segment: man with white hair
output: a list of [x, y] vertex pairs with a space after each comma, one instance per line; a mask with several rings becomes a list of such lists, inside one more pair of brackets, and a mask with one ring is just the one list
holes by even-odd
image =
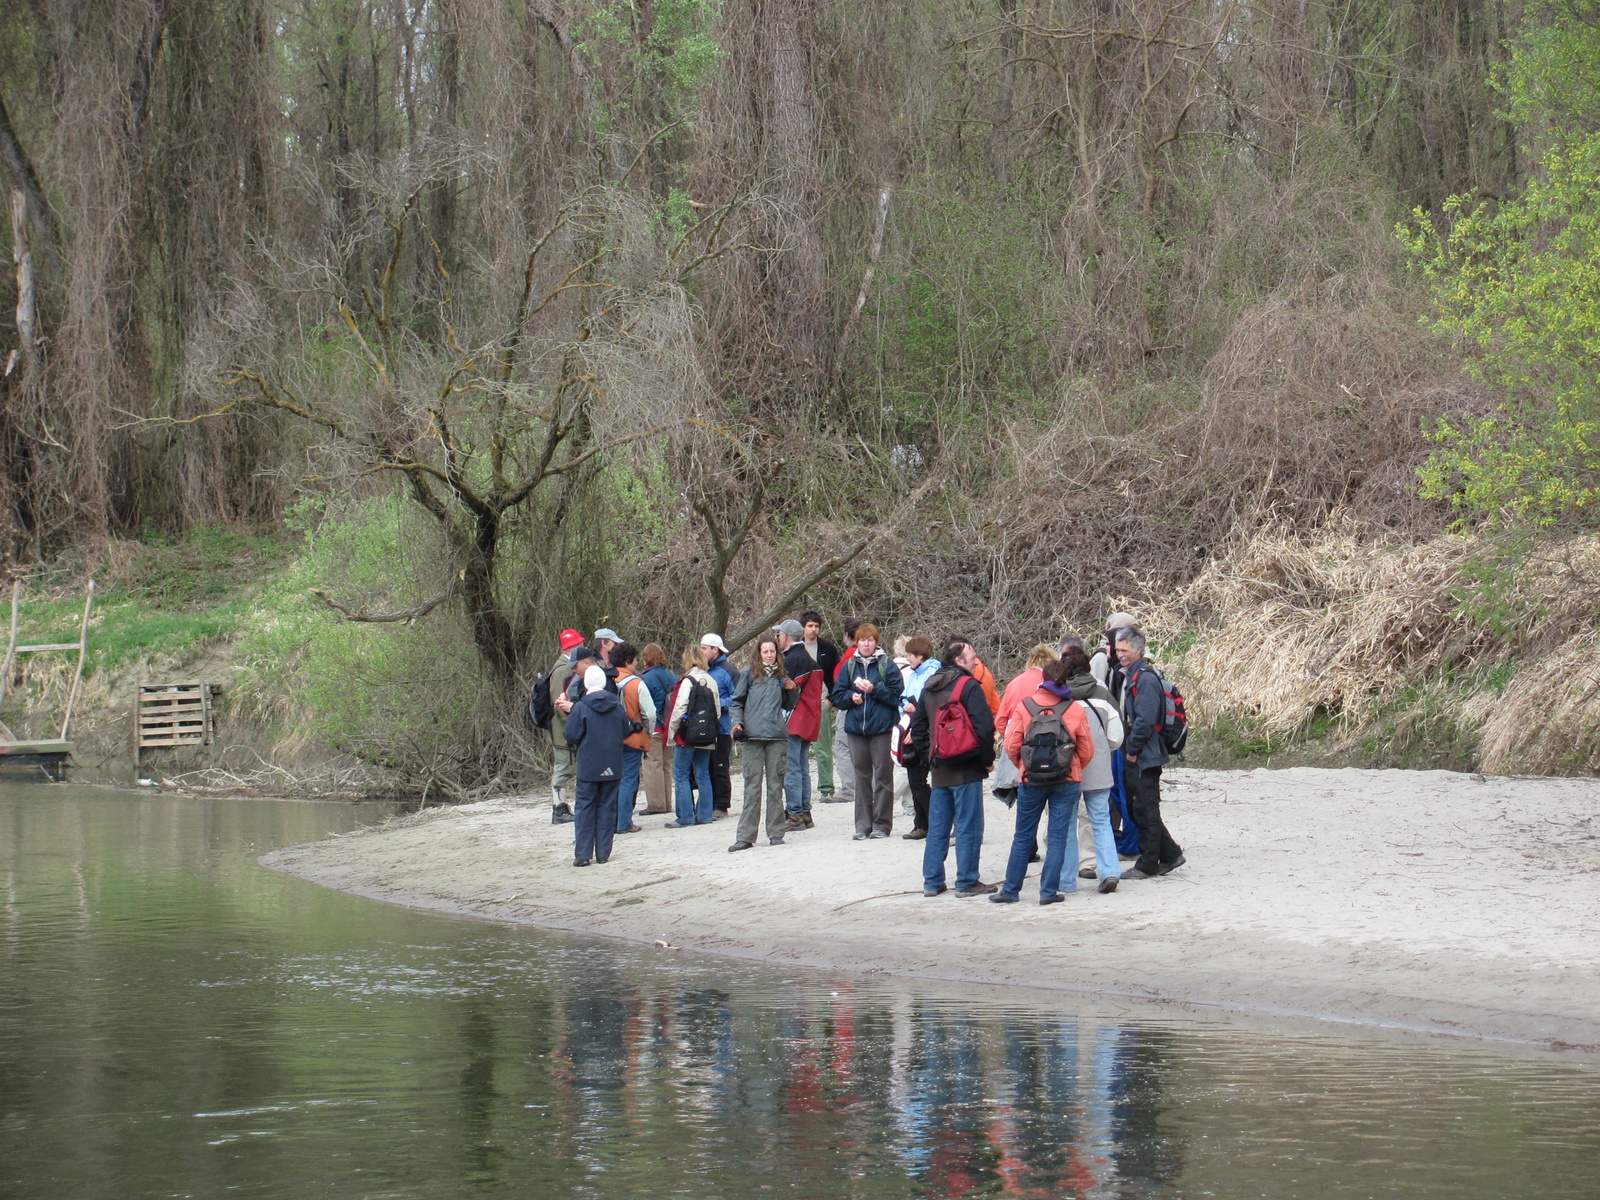
[[616, 829], [618, 797], [623, 771], [624, 742], [630, 731], [628, 719], [617, 695], [607, 690], [607, 677], [602, 667], [595, 663], [583, 669], [582, 684], [585, 694], [572, 706], [563, 730], [564, 741], [574, 750], [576, 767], [575, 843], [574, 865], [580, 867], [609, 861]]
[[1139, 856], [1134, 868], [1122, 872], [1122, 878], [1135, 880], [1160, 877], [1185, 864], [1185, 855], [1164, 824], [1161, 812], [1160, 781], [1162, 770], [1170, 758], [1160, 729], [1165, 702], [1162, 678], [1145, 658], [1146, 640], [1137, 630], [1123, 629], [1115, 635], [1115, 648], [1124, 673], [1122, 706], [1126, 733], [1122, 748], [1125, 765], [1125, 782], [1129, 811], [1139, 833]]

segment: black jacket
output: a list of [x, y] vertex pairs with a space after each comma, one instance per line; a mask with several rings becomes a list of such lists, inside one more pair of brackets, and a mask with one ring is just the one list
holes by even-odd
[[[835, 644], [819, 637], [816, 644], [818, 652], [816, 663], [824, 673], [824, 692], [831, 690], [841, 658], [841, 652]], [[810, 655], [801, 644], [801, 650], [810, 662]]]
[[1146, 659], [1141, 658], [1126, 669], [1121, 708], [1124, 714], [1125, 738], [1120, 752], [1128, 756], [1136, 756], [1138, 766], [1141, 770], [1165, 765], [1171, 760], [1159, 731], [1165, 704], [1160, 676]]
[[[981, 780], [988, 775], [995, 761], [994, 718], [981, 687], [969, 673], [958, 667], [941, 667], [925, 684], [921, 700], [912, 719], [910, 735], [917, 763], [931, 766], [929, 781], [932, 787], [954, 787]], [[937, 763], [931, 762], [931, 736], [933, 720], [938, 708], [947, 702], [958, 681], [965, 676], [970, 681], [962, 692], [961, 701], [966, 708], [978, 742], [978, 748], [964, 759]]]

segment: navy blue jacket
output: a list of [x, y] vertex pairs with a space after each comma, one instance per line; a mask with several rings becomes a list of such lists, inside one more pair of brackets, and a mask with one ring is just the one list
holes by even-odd
[[565, 741], [576, 750], [576, 778], [581, 781], [620, 781], [622, 776], [624, 740], [628, 733], [629, 719], [617, 696], [604, 690], [587, 694], [575, 704], [567, 718], [563, 733]]
[[[898, 724], [904, 677], [891, 659], [881, 653], [873, 658], [870, 668], [859, 656], [853, 656], [840, 669], [830, 695], [830, 704], [846, 713], [844, 725], [846, 733], [870, 736], [887, 733]], [[865, 677], [875, 685], [858, 706], [852, 699], [857, 693], [853, 681]]]
[[736, 680], [728, 668], [728, 656], [720, 653], [715, 662], [708, 668], [708, 672], [717, 683], [720, 705], [719, 731], [722, 736], [730, 736], [733, 723], [731, 709]]
[[1165, 704], [1160, 676], [1146, 659], [1141, 658], [1126, 668], [1122, 699], [1126, 735], [1120, 753], [1137, 758], [1137, 765], [1141, 770], [1165, 765], [1171, 760], [1159, 731]]

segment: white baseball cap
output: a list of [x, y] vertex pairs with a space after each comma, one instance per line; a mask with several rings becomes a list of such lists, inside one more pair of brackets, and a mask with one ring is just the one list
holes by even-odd
[[727, 653], [727, 648], [721, 636], [715, 633], [706, 633], [700, 641], [700, 645], [714, 648], [723, 653]]

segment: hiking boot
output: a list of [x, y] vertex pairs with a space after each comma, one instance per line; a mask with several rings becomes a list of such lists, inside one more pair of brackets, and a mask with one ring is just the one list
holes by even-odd
[[927, 836], [927, 830], [913, 828], [910, 832], [902, 835], [903, 840], [925, 840]]
[[746, 850], [754, 847], [752, 842], [742, 841], [737, 841], [728, 848], [730, 853]]
[[939, 896], [949, 889], [943, 884], [932, 887], [925, 887], [923, 891], [923, 895], [930, 898]]
[[1043, 906], [1064, 902], [1066, 898], [1066, 892], [1058, 891], [1048, 896], [1041, 896], [1039, 904]]
[[1041, 856], [1036, 846], [1031, 853], [1028, 861], [1030, 864], [1040, 862], [1041, 860]]
[[997, 891], [989, 896], [991, 903], [1002, 904], [1013, 904], [1018, 902], [1018, 897], [1008, 895], [1002, 891]]
[[664, 824], [663, 828], [674, 829], [692, 827], [695, 822], [682, 822], [675, 820]]
[[780, 836], [775, 838], [769, 838], [769, 846], [781, 846], [786, 844], [784, 838]]
[[788, 815], [786, 818], [786, 831], [792, 831], [804, 830], [805, 826], [802, 815]]
[[802, 827], [807, 830], [814, 828], [814, 818], [809, 811], [802, 814], [801, 819], [803, 823]]
[[1116, 891], [1119, 881], [1119, 876], [1108, 876], [1100, 881], [1097, 890], [1100, 894], [1108, 894]]
[[590, 865], [590, 859], [585, 859], [575, 858], [573, 863], [574, 867], [586, 867]]
[[556, 825], [572, 823], [576, 820], [570, 806], [563, 802], [552, 805], [552, 824]]
[[635, 824], [629, 826], [615, 831], [619, 834], [638, 832], [642, 831], [642, 827]]
[[1134, 880], [1146, 880], [1159, 877], [1159, 873], [1153, 874], [1147, 873], [1136, 867], [1124, 870], [1119, 878]]
[[1085, 880], [1097, 878], [1097, 869], [1090, 867], [1082, 867], [1078, 872], [1078, 877]]
[[594, 861], [598, 865], [602, 865], [609, 862], [609, 856], [603, 857], [597, 856]]
[[720, 820], [728, 818], [731, 814], [730, 810], [722, 809], [715, 809], [713, 816], [713, 820]]
[[1158, 864], [1156, 875], [1165, 875], [1186, 864], [1186, 858], [1181, 852], [1177, 859], [1169, 863]]
[[980, 882], [969, 888], [957, 890], [956, 895], [962, 898], [968, 898], [983, 895], [990, 895], [999, 892], [998, 885]]

